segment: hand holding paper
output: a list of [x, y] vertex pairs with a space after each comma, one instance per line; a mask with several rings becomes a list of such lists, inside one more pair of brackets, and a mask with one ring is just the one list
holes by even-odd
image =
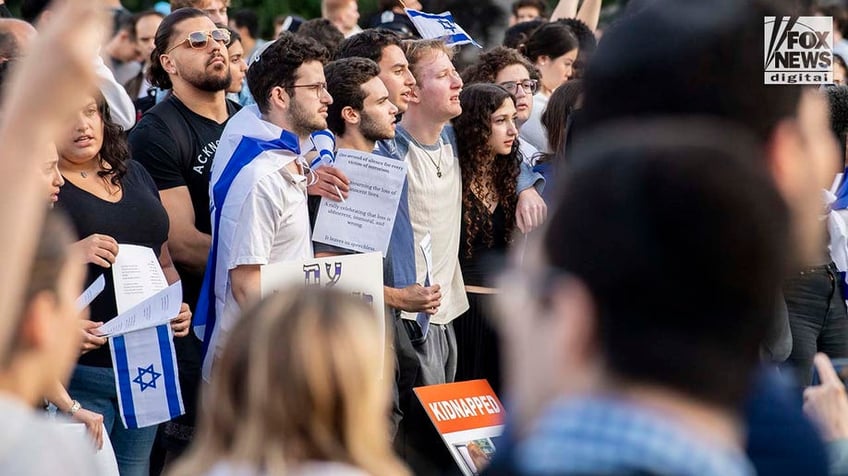
[[181, 303], [180, 312], [176, 318], [171, 321], [171, 327], [175, 337], [184, 337], [188, 334], [190, 327], [192, 314], [187, 303]]
[[82, 335], [81, 354], [84, 354], [90, 351], [98, 348], [102, 346], [107, 342], [106, 338], [101, 336], [101, 332], [100, 327], [104, 324], [101, 322], [95, 322], [88, 320], [82, 320], [81, 322], [82, 328], [81, 329]]
[[321, 166], [314, 170], [318, 178], [317, 182], [308, 189], [309, 193], [313, 195], [318, 195], [325, 198], [336, 201], [343, 201], [348, 198], [349, 190], [349, 180], [345, 173], [336, 167], [330, 166]]
[[387, 298], [391, 300], [387, 303], [393, 308], [408, 312], [424, 312], [431, 315], [436, 313], [441, 303], [441, 294], [439, 285], [435, 285], [426, 287], [416, 283], [401, 289], [387, 288]]
[[117, 241], [108, 235], [93, 234], [77, 242], [73, 245], [80, 251], [84, 258], [86, 263], [91, 263], [105, 268], [109, 268], [116, 261], [119, 248]]
[[[183, 320], [190, 319], [190, 311], [187, 317], [182, 310], [185, 305], [182, 301], [182, 293], [181, 282], [178, 281], [147, 299], [142, 301], [103, 325], [100, 329], [104, 336], [112, 336], [125, 334], [139, 330], [154, 327], [168, 323], [174, 319], [179, 318]], [[183, 331], [183, 335], [187, 332], [187, 327]]]

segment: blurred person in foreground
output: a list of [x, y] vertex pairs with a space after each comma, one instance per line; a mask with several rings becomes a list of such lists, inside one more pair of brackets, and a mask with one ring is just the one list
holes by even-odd
[[789, 212], [767, 173], [750, 159], [760, 153], [754, 140], [743, 131], [735, 131], [723, 123], [674, 120], [610, 124], [599, 134], [586, 137], [561, 187], [558, 205], [546, 231], [506, 282], [523, 284], [502, 299], [501, 330], [515, 355], [533, 355], [507, 362], [515, 383], [548, 388], [553, 398], [515, 449], [510, 474], [677, 475], [754, 475], [755, 469], [745, 455], [742, 409], [758, 366], [760, 342], [764, 339], [787, 260], [783, 250], [789, 245]]
[[814, 365], [819, 377], [819, 384], [808, 387], [804, 392], [804, 411], [811, 419], [817, 423], [824, 439], [828, 444], [830, 463], [830, 475], [848, 475], [848, 398], [841, 375], [837, 373], [829, 358], [824, 353], [818, 353], [814, 359]]
[[392, 452], [388, 437], [389, 373], [392, 367], [382, 365], [385, 344], [378, 318], [361, 300], [331, 290], [315, 287], [304, 289], [295, 289], [273, 294], [243, 314], [214, 369], [210, 385], [204, 393], [198, 434], [186, 458], [175, 467], [173, 475], [230, 475], [254, 476], [276, 474], [299, 476], [326, 474], [345, 476], [407, 475], [407, 470]]
[[[29, 51], [30, 55], [20, 61], [3, 92], [4, 115], [0, 127], [0, 137], [5, 144], [0, 162], [0, 194], [7, 206], [0, 208], [0, 221], [16, 232], [0, 235], [0, 247], [4, 252], [4, 266], [0, 274], [0, 315], [6, 316], [0, 329], [0, 348], [3, 354], [3, 392], [31, 406], [38, 402], [48, 386], [55, 385], [56, 380], [66, 379], [79, 343], [79, 324], [73, 302], [81, 289], [82, 269], [67, 246], [71, 238], [67, 227], [53, 216], [45, 219], [43, 166], [56, 151], [51, 142], [80, 104], [75, 98], [80, 91], [93, 92], [96, 79], [91, 62], [91, 51], [97, 48], [105, 31], [105, 18], [94, 1], [58, 1], [54, 6], [59, 19], [47, 26]], [[96, 474], [90, 449], [62, 438], [41, 422], [29, 409], [17, 408], [13, 405], [4, 412], [5, 438], [0, 439], [0, 453], [5, 456], [0, 464], [3, 474]], [[48, 55], [55, 55], [53, 62], [40, 60]]]
[[[790, 85], [773, 86], [764, 84], [760, 64], [762, 59], [763, 17], [787, 14], [780, 3], [755, 0], [692, 0], [684, 2], [658, 0], [631, 14], [606, 33], [586, 72], [583, 109], [574, 114], [570, 134], [575, 144], [581, 135], [595, 128], [603, 131], [610, 123], [628, 118], [642, 120], [659, 117], [682, 119], [698, 115], [724, 120], [753, 132], [763, 153], [750, 158], [768, 172], [790, 209], [792, 240], [781, 253], [797, 257], [796, 263], [814, 257], [824, 241], [820, 224], [821, 192], [833, 180], [833, 141], [827, 128], [827, 108], [821, 95]], [[800, 411], [800, 400], [773, 369], [766, 365], [755, 379], [745, 409], [748, 432], [747, 452], [760, 474], [826, 474], [826, 454], [821, 441]], [[770, 328], [760, 350], [766, 362], [782, 362], [791, 353], [791, 336], [782, 297], [775, 301], [773, 318], [764, 324]], [[513, 411], [518, 428], [534, 420], [534, 408], [516, 395]]]
[[87, 444], [81, 433], [74, 435], [65, 430], [57, 423], [50, 423], [44, 415], [34, 412], [35, 405], [43, 403], [42, 397], [55, 388], [57, 381], [67, 382], [80, 346], [80, 315], [75, 305], [76, 298], [81, 293], [85, 271], [81, 254], [71, 246], [74, 236], [68, 220], [58, 212], [50, 211], [46, 218], [30, 273], [21, 314], [14, 319], [16, 329], [12, 346], [3, 353], [0, 368], [0, 407], [4, 414], [4, 430], [0, 440], [0, 472], [6, 474], [98, 474], [94, 462], [94, 446]]

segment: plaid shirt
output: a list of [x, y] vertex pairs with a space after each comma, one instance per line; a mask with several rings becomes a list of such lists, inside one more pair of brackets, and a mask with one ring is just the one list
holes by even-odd
[[521, 474], [627, 475], [636, 474], [694, 476], [748, 476], [756, 473], [742, 452], [712, 446], [687, 429], [653, 411], [621, 400], [599, 397], [592, 399], [558, 400], [543, 416], [533, 434], [516, 448], [516, 465]]

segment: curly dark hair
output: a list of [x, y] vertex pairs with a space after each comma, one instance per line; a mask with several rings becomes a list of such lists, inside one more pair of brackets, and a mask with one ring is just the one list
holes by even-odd
[[298, 68], [304, 63], [312, 61], [318, 61], [325, 64], [328, 59], [328, 52], [326, 48], [315, 40], [311, 38], [286, 32], [282, 32], [278, 38], [260, 53], [252, 63], [248, 70], [246, 75], [248, 86], [253, 95], [260, 112], [267, 113], [269, 109], [269, 97], [272, 89], [279, 86], [284, 88], [290, 97], [295, 94], [294, 85]]
[[127, 163], [130, 154], [127, 140], [122, 127], [113, 121], [109, 105], [102, 95], [97, 95], [96, 100], [99, 115], [103, 123], [103, 140], [99, 155], [100, 165], [103, 170], [98, 172], [99, 177], [108, 178], [113, 185], [120, 186], [122, 178], [126, 175], [128, 167]]
[[539, 79], [538, 72], [534, 65], [527, 60], [520, 52], [514, 49], [502, 46], [498, 46], [484, 53], [479, 56], [477, 62], [465, 68], [461, 74], [464, 84], [468, 85], [476, 83], [494, 83], [498, 72], [507, 67], [516, 64], [523, 66], [528, 70], [529, 74], [532, 79]]
[[169, 75], [164, 69], [160, 61], [160, 56], [164, 54], [168, 50], [178, 25], [184, 21], [189, 19], [208, 16], [203, 11], [193, 8], [180, 8], [164, 18], [162, 22], [157, 30], [154, 41], [155, 46], [150, 58], [150, 66], [147, 73], [148, 79], [152, 85], [164, 90], [168, 89], [172, 89], [173, 85]]
[[462, 180], [462, 200], [464, 213], [463, 220], [466, 232], [467, 258], [473, 254], [471, 245], [478, 234], [482, 233], [485, 244], [492, 246], [494, 242], [492, 222], [489, 211], [474, 197], [473, 186], [483, 186], [487, 194], [492, 194], [504, 209], [506, 216], [506, 240], [510, 242], [515, 223], [513, 219], [517, 204], [517, 180], [520, 168], [519, 147], [517, 137], [510, 154], [491, 157], [493, 152], [488, 143], [491, 132], [491, 115], [507, 100], [515, 100], [511, 94], [501, 87], [492, 84], [480, 83], [464, 88], [459, 95], [463, 113], [453, 120], [458, 149], [458, 155]]

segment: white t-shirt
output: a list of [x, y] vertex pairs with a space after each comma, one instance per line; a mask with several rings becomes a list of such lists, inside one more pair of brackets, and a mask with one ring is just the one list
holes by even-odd
[[[306, 192], [306, 176], [290, 173], [284, 166], [277, 173], [266, 176], [259, 180], [247, 194], [241, 209], [232, 240], [229, 244], [230, 251], [226, 264], [227, 270], [232, 270], [241, 265], [257, 265], [309, 259], [313, 256]], [[227, 294], [221, 321], [220, 333], [216, 348], [220, 350], [240, 318], [241, 310], [232, 293], [231, 282], [227, 281]]]
[[[296, 153], [280, 148], [263, 149], [244, 166], [233, 179], [222, 205], [219, 224], [215, 219], [216, 209], [212, 207], [213, 235], [216, 229], [217, 260], [215, 271], [215, 304], [217, 317], [203, 368], [203, 378], [209, 380], [215, 356], [220, 354], [229, 334], [237, 323], [240, 316], [240, 309], [232, 294], [229, 271], [240, 265], [262, 265], [279, 262], [309, 259], [313, 257], [306, 193], [306, 176], [291, 173], [285, 166], [301, 159]], [[235, 154], [240, 151], [239, 146], [246, 138], [263, 141], [280, 140], [283, 136], [295, 137], [277, 126], [262, 119], [258, 108], [254, 105], [242, 109], [228, 121], [218, 146], [211, 170], [210, 196], [214, 198], [214, 190]]]
[[[469, 307], [458, 257], [462, 215], [461, 176], [457, 155], [452, 144], [453, 129], [446, 127], [441, 136], [438, 146], [429, 147], [425, 144], [426, 151], [410, 140], [407, 132], [399, 127], [396, 141], [402, 149], [409, 145], [403, 160], [408, 164], [408, 201], [415, 242], [417, 283], [424, 283], [427, 276], [423, 251], [419, 245], [428, 232], [431, 237], [432, 271], [433, 283], [441, 285], [442, 300], [438, 312], [430, 317], [431, 324], [447, 324], [464, 313]], [[416, 320], [417, 313], [402, 312], [402, 318]], [[437, 176], [440, 169], [442, 176]]]
[[0, 433], [0, 475], [103, 475], [95, 463], [95, 450], [91, 443], [86, 441], [87, 435], [81, 434], [75, 435], [61, 429], [58, 423], [49, 420], [43, 415], [10, 396], [0, 394], [0, 412], [3, 416], [3, 429]]
[[547, 107], [549, 97], [537, 92], [533, 97], [533, 107], [530, 116], [526, 122], [521, 126], [519, 135], [521, 142], [527, 142], [541, 152], [550, 152], [548, 146], [547, 133], [541, 122], [541, 117]]

